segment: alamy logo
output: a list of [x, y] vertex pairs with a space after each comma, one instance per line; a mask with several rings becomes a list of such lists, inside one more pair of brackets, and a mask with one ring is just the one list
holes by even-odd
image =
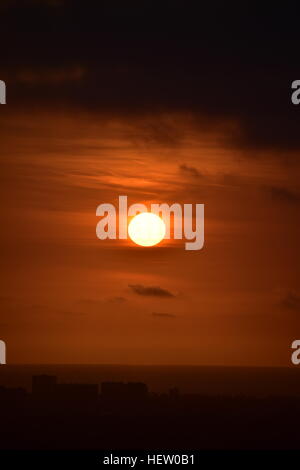
[[[96, 215], [102, 218], [97, 224], [96, 231], [97, 236], [100, 240], [111, 239], [119, 239], [123, 240], [129, 237], [135, 243], [142, 246], [152, 246], [157, 244], [164, 239], [168, 240], [172, 238], [178, 240], [183, 239], [188, 240], [185, 244], [185, 250], [199, 250], [203, 248], [204, 242], [204, 204], [194, 204], [195, 210], [193, 210], [193, 204], [182, 204], [174, 203], [171, 205], [164, 203], [160, 204], [152, 203], [149, 213], [146, 204], [137, 203], [127, 207], [127, 196], [119, 196], [119, 205], [117, 210], [113, 204], [100, 204], [96, 210]], [[171, 224], [171, 216], [173, 216], [173, 224]], [[128, 223], [128, 218], [132, 218], [129, 224]]]
[[6, 85], [4, 81], [0, 80], [0, 104], [6, 104]]
[[6, 345], [4, 341], [0, 340], [0, 365], [2, 364], [6, 364]]
[[300, 363], [300, 340], [294, 340], [291, 346], [292, 350], [293, 348], [294, 350], [291, 357], [291, 362], [295, 365], [299, 365]]
[[292, 83], [291, 87], [293, 91], [291, 96], [291, 100], [294, 105], [299, 105], [300, 103], [300, 80], [294, 80]]

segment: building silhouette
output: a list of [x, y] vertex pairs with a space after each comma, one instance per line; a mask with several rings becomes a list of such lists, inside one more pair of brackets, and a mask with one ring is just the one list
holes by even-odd
[[121, 409], [129, 411], [135, 410], [136, 411], [145, 405], [149, 396], [148, 391], [147, 385], [143, 383], [139, 382], [130, 382], [126, 383], [122, 382], [102, 382], [101, 387], [101, 402], [103, 406], [112, 411], [113, 410]]
[[56, 376], [46, 375], [38, 375], [32, 377], [32, 393], [34, 397], [50, 397], [54, 395], [57, 384], [57, 378]]
[[183, 448], [216, 449], [266, 449], [272, 448], [285, 449], [290, 448], [299, 449], [300, 397], [271, 396], [259, 398], [253, 396], [231, 395], [180, 394], [176, 386], [167, 393], [149, 393], [147, 385], [141, 382], [102, 382], [100, 394], [97, 384], [65, 383], [58, 383], [57, 378], [51, 375], [41, 375], [32, 377], [32, 394], [21, 388], [0, 387], [0, 449], [80, 449], [157, 448], [179, 449]]

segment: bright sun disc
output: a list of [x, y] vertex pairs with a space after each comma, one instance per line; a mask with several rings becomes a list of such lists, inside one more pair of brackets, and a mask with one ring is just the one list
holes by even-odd
[[161, 218], [157, 215], [152, 213], [145, 212], [137, 215], [133, 218], [129, 224], [128, 228], [128, 232], [130, 237], [133, 242], [139, 245], [144, 246], [152, 246], [157, 244], [164, 238], [166, 230], [165, 224]]

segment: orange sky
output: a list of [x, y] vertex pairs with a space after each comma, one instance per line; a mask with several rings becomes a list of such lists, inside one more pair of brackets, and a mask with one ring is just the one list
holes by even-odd
[[[291, 150], [284, 155], [274, 150], [240, 149], [231, 143], [240, 133], [239, 122], [224, 120], [217, 123], [199, 123], [192, 112], [159, 112], [121, 115], [104, 113], [72, 112], [67, 109], [45, 111], [41, 109], [12, 113], [10, 109], [1, 107], [1, 233], [2, 265], [0, 337], [7, 342], [8, 363], [78, 363], [290, 365], [290, 343], [299, 335], [299, 201], [296, 196], [299, 167]], [[116, 203], [118, 195], [128, 195], [130, 205], [135, 202], [205, 203], [205, 245], [204, 250], [188, 252], [180, 242], [153, 248], [137, 247], [128, 242], [107, 242], [96, 239], [96, 207], [102, 203]], [[133, 288], [137, 285], [143, 286], [141, 292]], [[157, 287], [155, 292], [148, 287]]]

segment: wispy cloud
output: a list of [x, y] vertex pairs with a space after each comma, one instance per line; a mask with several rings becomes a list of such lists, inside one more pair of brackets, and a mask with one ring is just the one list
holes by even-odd
[[49, 68], [49, 67], [29, 69], [29, 68], [20, 71], [17, 76], [17, 80], [22, 83], [29, 84], [40, 84], [55, 85], [60, 84], [66, 82], [70, 82], [77, 81], [82, 79], [86, 73], [86, 70], [81, 66], [77, 65], [75, 66], [59, 67], [55, 67]]

